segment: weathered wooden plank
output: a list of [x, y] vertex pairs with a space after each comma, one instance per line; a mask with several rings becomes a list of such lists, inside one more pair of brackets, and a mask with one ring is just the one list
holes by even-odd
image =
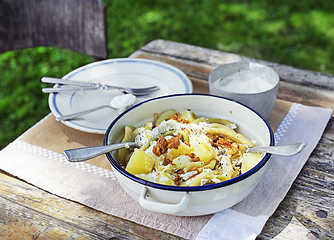
[[[326, 89], [317, 88], [310, 86], [304, 86], [298, 85], [288, 82], [281, 81], [279, 87], [278, 95], [277, 98], [286, 101], [300, 103], [304, 105], [321, 107], [334, 109], [334, 96], [333, 91]], [[333, 81], [334, 83], [334, 78]]]
[[64, 0], [31, 0], [27, 1], [15, 0], [1, 0], [0, 5], [0, 53], [7, 51], [23, 48], [41, 46], [52, 46], [66, 48], [105, 60], [108, 56], [106, 32], [106, 8], [102, 0], [74, 0], [70, 1]]
[[257, 61], [255, 62], [261, 63], [268, 66], [272, 68], [279, 74], [282, 81], [289, 82], [296, 84], [300, 86], [307, 86], [317, 88], [324, 88], [328, 90], [334, 90], [334, 76], [308, 70], [304, 69], [295, 68], [287, 65], [269, 62], [250, 58], [250, 60]]
[[329, 121], [323, 134], [324, 139], [325, 138], [334, 140], [334, 118], [332, 115], [332, 117]]
[[[325, 174], [320, 171], [312, 169], [306, 165], [294, 183], [293, 190], [295, 190], [294, 198], [302, 202], [308, 202], [315, 206], [320, 207], [329, 212], [334, 212], [334, 192], [333, 185], [334, 179], [333, 174]], [[334, 221], [334, 217], [332, 215], [328, 217]]]
[[[207, 49], [201, 49], [200, 53], [198, 47], [184, 44], [158, 40], [150, 43], [130, 56], [135, 57], [140, 57], [164, 62], [177, 67], [191, 78], [207, 81], [209, 74], [217, 65], [245, 59], [232, 54], [229, 54], [218, 51]], [[279, 99], [291, 102], [295, 102], [311, 106], [315, 106], [334, 109], [334, 95], [332, 89], [334, 89], [334, 76], [325, 75], [306, 70], [296, 69], [291, 67], [278, 64], [270, 63], [259, 60], [252, 59], [253, 61], [265, 64], [277, 71], [281, 78], [278, 96]], [[312, 84], [308, 84], [313, 78], [315, 79]]]
[[235, 61], [240, 61], [241, 59], [250, 60], [270, 66], [281, 76], [284, 81], [291, 82], [300, 85], [315, 86], [327, 89], [334, 89], [334, 76], [322, 74], [320, 73], [307, 70], [294, 68], [286, 65], [268, 62], [257, 59], [249, 58], [230, 53], [189, 45], [180, 43], [162, 40], [155, 40], [144, 46], [140, 51], [157, 54], [170, 57], [172, 56], [181, 60], [185, 60], [198, 63], [211, 65], [211, 66], [215, 67], [219, 65]]
[[162, 40], [156, 40], [149, 43], [140, 49], [141, 51], [156, 54], [162, 55], [168, 57], [173, 57], [177, 58], [181, 61], [188, 61], [201, 64], [207, 64], [215, 67], [222, 64], [239, 61], [243, 58], [238, 55], [205, 48], [174, 42]]
[[[300, 202], [295, 200], [290, 194], [295, 190], [291, 189], [280, 206], [275, 212], [269, 219], [266, 224], [262, 232], [257, 239], [282, 239], [286, 240], [307, 239], [333, 239], [333, 233], [330, 227], [332, 223], [328, 219], [327, 226], [321, 226], [324, 222], [322, 218], [317, 217], [315, 212], [320, 211], [311, 204], [305, 204], [305, 202]], [[283, 234], [288, 229], [290, 230], [289, 234]]]
[[296, 185], [302, 193], [299, 195], [306, 195], [301, 198], [307, 197], [304, 199], [310, 199], [317, 200], [322, 203], [325, 197], [334, 204], [334, 191], [333, 187], [334, 177], [332, 173], [324, 173], [323, 171], [312, 169], [312, 163], [308, 164], [310, 165], [306, 165], [302, 172], [299, 175], [295, 182]]
[[30, 239], [79, 239], [153, 239], [182, 239], [175, 236], [158, 231], [103, 213], [82, 205], [56, 196], [24, 182], [9, 176], [1, 172], [0, 177], [0, 239], [19, 239], [25, 236]]
[[189, 77], [197, 78], [198, 79], [207, 81], [209, 73], [215, 68], [211, 65], [205, 62], [195, 62], [185, 59], [181, 59], [177, 57], [179, 56], [164, 55], [146, 52], [140, 51], [140, 50], [132, 54], [131, 57], [144, 58], [152, 60], [160, 61], [174, 66], [180, 69], [181, 70]]
[[[333, 151], [334, 139], [331, 139], [323, 137], [317, 146], [308, 160], [306, 164], [312, 166], [312, 168], [329, 174], [334, 175], [334, 153]], [[334, 189], [334, 184], [333, 187]]]
[[[270, 218], [259, 237], [259, 239], [266, 239], [275, 237], [278, 239], [300, 239], [295, 237], [294, 233], [305, 234], [299, 238], [302, 239], [327, 239], [334, 239], [334, 215], [332, 214], [334, 211], [334, 160], [332, 151], [328, 148], [334, 145], [332, 139], [322, 138], [317, 147], [303, 168], [298, 177], [294, 182], [286, 197], [281, 203], [274, 214]], [[280, 235], [282, 231], [286, 231], [287, 227], [295, 232], [283, 237], [285, 238], [276, 237]]]
[[[332, 214], [334, 211], [334, 194], [333, 183], [334, 179], [333, 174], [333, 161], [329, 159], [323, 160], [312, 154], [311, 158], [308, 161], [289, 191], [286, 197], [280, 205], [273, 216], [270, 218], [260, 236], [263, 237], [276, 236], [288, 226], [293, 218], [297, 219], [299, 224], [303, 224], [304, 228], [308, 229], [307, 233], [316, 237], [311, 239], [332, 239], [334, 236], [334, 217]], [[325, 162], [332, 161], [326, 174], [323, 169], [318, 163], [322, 161]], [[291, 228], [296, 230], [294, 231], [298, 231], [296, 227]], [[303, 239], [307, 239], [305, 235]]]

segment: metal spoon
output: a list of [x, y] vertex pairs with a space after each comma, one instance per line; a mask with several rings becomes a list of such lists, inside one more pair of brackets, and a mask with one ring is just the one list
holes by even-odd
[[[76, 162], [85, 161], [111, 151], [123, 148], [127, 148], [140, 147], [136, 142], [126, 142], [124, 143], [120, 143], [108, 145], [82, 148], [66, 150], [64, 152], [66, 159], [71, 162]], [[280, 146], [258, 147], [250, 148], [247, 152], [266, 152], [274, 154], [279, 155], [287, 156], [296, 154], [303, 150], [307, 143], [296, 143], [298, 144], [284, 145]]]
[[307, 143], [303, 142], [301, 143], [292, 144], [288, 145], [277, 146], [259, 147], [255, 147], [248, 149], [247, 153], [248, 152], [262, 152], [271, 153], [276, 155], [287, 156], [294, 155], [298, 153], [303, 150]]
[[133, 105], [137, 97], [131, 94], [123, 94], [117, 96], [112, 99], [109, 105], [104, 105], [90, 109], [83, 111], [67, 115], [61, 116], [62, 117], [57, 117], [56, 120], [59, 121], [69, 120], [92, 112], [103, 108], [107, 108], [108, 107], [113, 109], [116, 110], [122, 109], [127, 107]]

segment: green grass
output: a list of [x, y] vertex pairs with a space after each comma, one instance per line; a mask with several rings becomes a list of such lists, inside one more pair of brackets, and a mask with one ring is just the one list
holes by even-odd
[[[246, 56], [289, 65], [300, 68], [312, 70], [334, 75], [334, 2], [326, 0], [286, 1], [262, 0], [258, 1], [178, 0], [147, 0], [143, 1], [129, 0], [104, 0], [107, 6], [108, 22], [108, 40], [109, 58], [127, 57], [133, 52], [154, 39], [165, 39], [234, 53]], [[62, 77], [67, 73], [92, 61], [90, 57], [64, 49], [39, 47], [32, 49], [27, 49], [8, 52], [0, 55], [0, 148], [4, 147], [50, 112], [48, 105], [48, 95], [41, 92], [41, 88], [47, 86], [39, 81], [44, 76]]]

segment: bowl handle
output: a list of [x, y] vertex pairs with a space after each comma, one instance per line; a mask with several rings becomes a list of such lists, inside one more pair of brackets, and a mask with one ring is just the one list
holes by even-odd
[[181, 201], [177, 204], [162, 203], [160, 202], [150, 201], [146, 199], [147, 193], [147, 189], [148, 188], [144, 187], [140, 195], [139, 200], [140, 205], [144, 208], [151, 211], [168, 214], [175, 214], [179, 213], [184, 210], [187, 206], [190, 200], [190, 196], [188, 192], [187, 191]]

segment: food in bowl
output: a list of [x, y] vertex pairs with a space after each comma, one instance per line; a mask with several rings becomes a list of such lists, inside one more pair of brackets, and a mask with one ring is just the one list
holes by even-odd
[[[125, 163], [119, 162], [117, 150], [106, 154], [106, 156], [120, 185], [126, 192], [130, 196], [144, 208], [150, 211], [180, 216], [196, 216], [214, 213], [227, 208], [239, 202], [252, 192], [259, 182], [267, 166], [271, 155], [267, 153], [263, 157], [258, 164], [248, 171], [238, 176], [222, 182], [213, 184], [208, 184], [200, 186], [175, 186], [160, 184], [142, 179], [128, 172], [124, 169]], [[236, 131], [249, 139], [255, 139], [262, 146], [274, 146], [274, 135], [267, 121], [250, 108], [244, 105], [232, 100], [217, 96], [201, 94], [176, 94], [150, 99], [140, 103], [128, 109], [122, 113], [111, 123], [106, 132], [104, 140], [104, 145], [120, 142], [124, 136], [124, 127], [133, 125], [137, 126], [145, 126], [145, 122], [152, 122], [152, 113], [161, 113], [170, 109], [174, 109], [181, 113], [186, 109], [190, 109], [198, 116], [202, 116], [206, 118], [214, 118], [227, 119], [237, 125]]]
[[209, 184], [219, 183], [236, 177], [246, 172], [252, 168], [263, 158], [264, 154], [260, 153], [247, 153], [247, 150], [258, 145], [257, 141], [253, 139], [249, 139], [237, 132], [237, 125], [233, 122], [225, 119], [217, 118], [208, 118], [204, 116], [198, 117], [192, 110], [185, 110], [181, 113], [174, 109], [170, 109], [161, 113], [160, 115], [152, 113], [152, 121], [146, 122], [142, 127], [126, 126], [123, 142], [135, 141], [140, 147], [132, 150], [123, 149], [119, 151], [118, 157], [118, 161], [126, 171], [142, 179], [152, 182], [173, 186], [201, 186]]

